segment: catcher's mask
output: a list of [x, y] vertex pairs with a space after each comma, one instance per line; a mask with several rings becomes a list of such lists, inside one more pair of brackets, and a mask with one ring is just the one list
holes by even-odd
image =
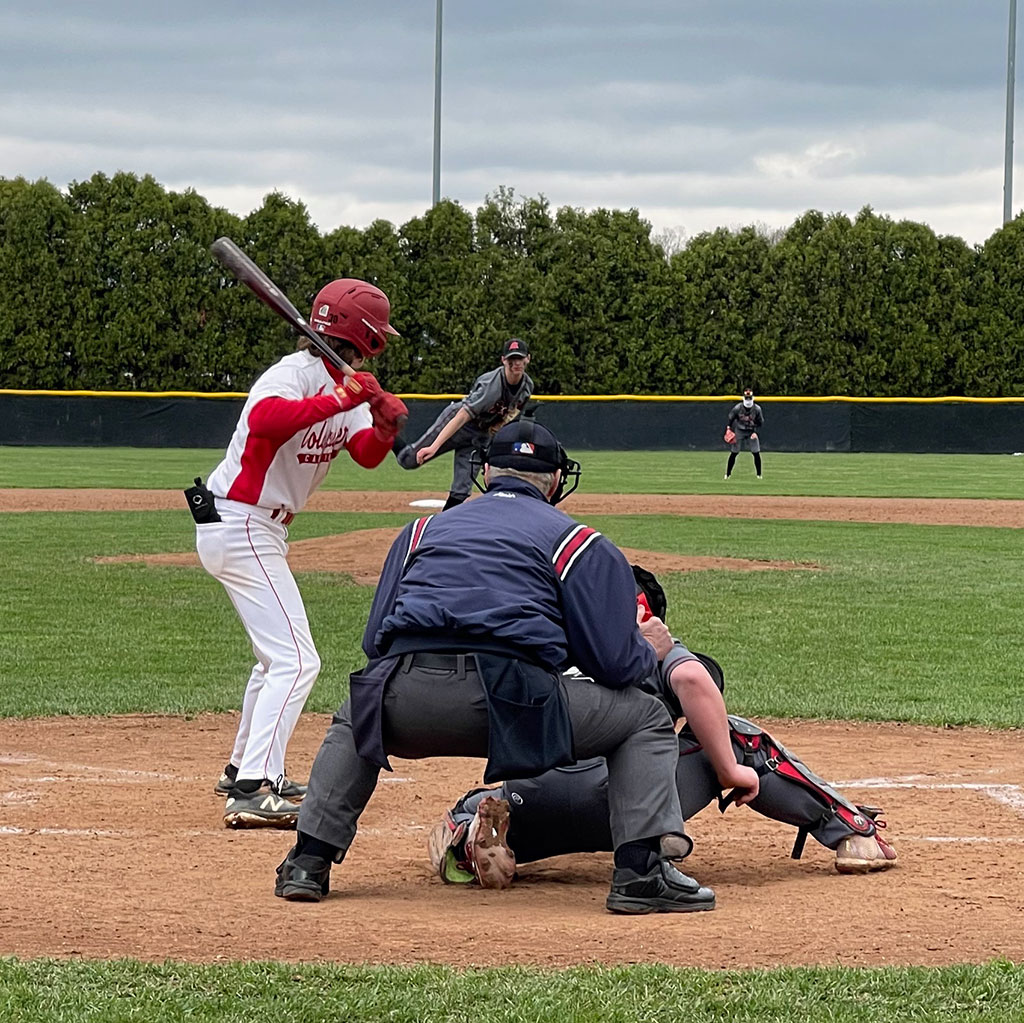
[[631, 568], [636, 582], [638, 605], [645, 609], [644, 620], [652, 616], [657, 617], [664, 621], [667, 610], [667, 599], [663, 588], [653, 573], [636, 564], [631, 564]]
[[558, 487], [548, 500], [554, 506], [578, 488], [581, 469], [579, 463], [568, 457], [564, 449], [551, 431], [531, 418], [520, 418], [498, 430], [494, 435], [486, 451], [472, 455], [475, 482], [479, 490], [484, 489], [476, 478], [476, 469], [484, 463], [499, 468], [511, 468], [523, 472], [544, 473], [560, 471]]
[[[633, 563], [631, 567], [636, 582], [638, 606], [644, 609], [643, 622], [654, 615], [664, 621], [667, 610], [667, 598], [663, 588], [653, 573]], [[718, 689], [724, 692], [725, 683], [723, 670], [718, 662], [711, 656], [695, 651], [690, 651], [698, 658], [708, 671]]]

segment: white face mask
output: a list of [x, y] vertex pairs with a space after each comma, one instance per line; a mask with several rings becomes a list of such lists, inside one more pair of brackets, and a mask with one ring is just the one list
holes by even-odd
[[754, 402], [753, 398], [744, 398], [743, 403], [744, 407], [749, 408], [753, 406]]

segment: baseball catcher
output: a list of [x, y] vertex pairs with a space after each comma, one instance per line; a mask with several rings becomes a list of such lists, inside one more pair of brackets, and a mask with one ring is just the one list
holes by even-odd
[[[515, 873], [515, 865], [569, 853], [607, 851], [611, 849], [606, 790], [607, 766], [601, 757], [554, 769], [534, 778], [507, 781], [497, 788], [478, 788], [464, 794], [429, 833], [428, 846], [432, 865], [445, 883], [477, 882], [483, 887], [506, 887]], [[737, 762], [753, 768], [761, 780], [758, 793], [748, 804], [758, 813], [798, 828], [792, 856], [801, 857], [807, 834], [836, 853], [835, 866], [839, 873], [852, 874], [889, 869], [897, 862], [896, 851], [880, 834], [879, 808], [854, 804], [811, 771], [799, 758], [754, 722], [729, 714], [729, 731]], [[648, 686], [681, 722], [676, 780], [684, 819], [688, 819], [716, 800], [722, 813], [732, 803], [731, 793], [724, 793], [708, 756], [685, 721], [685, 702], [671, 685], [652, 679]], [[634, 565], [641, 614], [664, 618], [667, 598], [654, 575]], [[692, 653], [677, 641], [672, 656], [688, 658], [691, 668], [706, 670], [720, 690], [725, 690], [722, 667], [708, 655]]]

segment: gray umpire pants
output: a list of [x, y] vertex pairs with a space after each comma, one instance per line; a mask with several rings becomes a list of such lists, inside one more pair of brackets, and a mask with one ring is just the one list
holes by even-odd
[[[473, 451], [484, 451], [489, 443], [490, 435], [488, 431], [477, 429], [471, 420], [443, 444], [435, 457], [454, 450], [453, 478], [450, 489], [451, 494], [467, 497], [472, 493], [474, 476], [472, 462]], [[433, 442], [447, 424], [463, 406], [461, 401], [448, 405], [422, 436], [395, 454], [400, 467], [415, 470], [418, 466], [415, 453]]]
[[[614, 691], [589, 681], [562, 678], [561, 684], [573, 728], [574, 750], [578, 760], [601, 755], [607, 759], [609, 816], [614, 846], [684, 831], [675, 775], [679, 747], [670, 716], [660, 700], [633, 687]], [[458, 657], [459, 667], [451, 670], [416, 665], [417, 654], [404, 655], [383, 696], [384, 748], [389, 755], [410, 759], [440, 756], [487, 757], [489, 726], [485, 695], [472, 657]], [[380, 768], [357, 754], [348, 700], [335, 715], [314, 764], [298, 819], [298, 830], [337, 847], [343, 856], [355, 836], [358, 820], [376, 786]]]

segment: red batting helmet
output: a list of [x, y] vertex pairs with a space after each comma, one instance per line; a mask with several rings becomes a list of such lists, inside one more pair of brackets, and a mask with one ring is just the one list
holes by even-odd
[[311, 324], [318, 332], [349, 341], [366, 359], [378, 355], [387, 345], [387, 336], [400, 334], [389, 324], [390, 304], [384, 291], [362, 280], [345, 278], [332, 281], [321, 289], [314, 301], [310, 319]]

